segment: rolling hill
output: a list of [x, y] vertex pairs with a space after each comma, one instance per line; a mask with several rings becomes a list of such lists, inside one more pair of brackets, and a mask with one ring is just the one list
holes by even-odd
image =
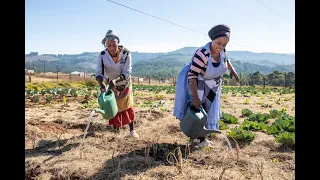
[[[133, 75], [142, 77], [165, 78], [177, 76], [183, 66], [190, 61], [193, 54], [197, 47], [185, 47], [168, 53], [154, 53], [132, 52]], [[38, 72], [54, 72], [59, 71], [67, 73], [74, 71], [78, 71], [95, 72], [96, 60], [99, 52], [85, 52], [81, 54], [44, 54], [40, 55], [36, 54], [35, 55], [27, 54], [25, 56], [25, 68], [32, 69]], [[294, 64], [295, 60], [295, 54], [264, 53], [258, 53], [246, 51], [228, 51], [228, 55], [237, 71], [247, 73], [252, 73], [258, 71], [264, 74], [269, 73], [275, 70], [286, 72], [294, 72], [295, 66]]]

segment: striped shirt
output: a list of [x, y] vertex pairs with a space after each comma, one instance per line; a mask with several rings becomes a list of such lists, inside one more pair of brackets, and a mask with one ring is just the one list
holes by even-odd
[[210, 55], [210, 49], [211, 41], [204, 46], [196, 50], [196, 51], [192, 59], [192, 60], [189, 72], [188, 73], [188, 79], [197, 79], [197, 78], [199, 74], [203, 76], [207, 68], [208, 60], [208, 59]]

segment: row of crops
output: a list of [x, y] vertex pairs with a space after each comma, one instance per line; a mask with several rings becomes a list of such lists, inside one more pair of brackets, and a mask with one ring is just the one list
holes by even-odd
[[[266, 133], [274, 136], [276, 141], [277, 142], [285, 146], [291, 147], [295, 147], [295, 117], [291, 116], [286, 113], [286, 109], [279, 110], [273, 109], [268, 112], [270, 113], [255, 113], [247, 108], [242, 110], [242, 117], [245, 117], [245, 120], [238, 126], [234, 128], [230, 129], [229, 135], [233, 137], [236, 141], [251, 141], [255, 138], [255, 134], [252, 132], [258, 131]], [[230, 114], [222, 113], [221, 121], [220, 119], [219, 124], [221, 130], [229, 129], [228, 124], [238, 124], [238, 118]], [[272, 118], [277, 119], [273, 123], [269, 123]]]
[[98, 97], [99, 92], [99, 88], [91, 88], [93, 87], [85, 88], [72, 88], [66, 87], [64, 88], [61, 87], [57, 88], [51, 88], [39, 90], [25, 90], [25, 98], [26, 102], [29, 98], [30, 101], [36, 103], [41, 101], [39, 100], [44, 100], [48, 103], [49, 103], [53, 100], [60, 100], [64, 98], [62, 97], [69, 98], [76, 98], [79, 96], [81, 96], [88, 100], [94, 97], [94, 98]]
[[[99, 86], [83, 86], [78, 88], [70, 87], [63, 87], [45, 88], [38, 90], [37, 88], [33, 89], [26, 89], [25, 92], [26, 99], [30, 99], [32, 103], [33, 102], [39, 102], [42, 98], [49, 102], [55, 99], [61, 99], [63, 96], [68, 97], [74, 97], [83, 96], [87, 99], [91, 97], [97, 97], [99, 93]], [[294, 89], [286, 89], [268, 88], [262, 89], [264, 88], [246, 87], [223, 87], [222, 90], [224, 94], [230, 93], [235, 94], [241, 94], [244, 96], [249, 97], [250, 95], [254, 95], [261, 96], [262, 94], [281, 93], [279, 94], [295, 93]], [[157, 93], [164, 91], [168, 94], [175, 94], [175, 86], [160, 86], [138, 85], [133, 85], [133, 91], [147, 91]]]
[[[228, 87], [228, 86], [222, 88], [222, 93], [226, 94], [229, 93], [249, 94], [254, 95], [261, 93], [259, 94], [268, 94], [275, 93], [284, 94], [295, 93], [295, 89], [291, 88], [290, 89], [278, 88], [267, 88], [247, 87]], [[140, 85], [135, 85], [133, 86], [134, 90], [142, 90], [156, 92], [165, 91], [169, 94], [174, 94], [175, 92], [175, 86], [158, 86]]]
[[248, 87], [222, 87], [222, 93], [226, 94], [230, 92], [231, 93], [248, 94], [255, 95], [260, 93], [263, 94], [279, 93], [280, 95], [282, 94], [286, 94], [295, 93], [295, 89], [293, 88], [286, 89], [282, 88], [266, 88]]

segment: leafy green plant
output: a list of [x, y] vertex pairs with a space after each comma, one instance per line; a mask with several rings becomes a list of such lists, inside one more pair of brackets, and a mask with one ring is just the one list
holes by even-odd
[[142, 105], [141, 106], [141, 107], [145, 107], [158, 108], [163, 107], [164, 103], [164, 101], [144, 101]]
[[272, 118], [279, 118], [284, 115], [287, 114], [281, 111], [275, 110], [277, 109], [273, 109], [269, 111], [270, 114]]
[[268, 134], [277, 134], [282, 131], [295, 132], [295, 122], [294, 117], [287, 115], [286, 115], [279, 118], [274, 122], [273, 123], [267, 130]]
[[160, 109], [161, 111], [170, 112], [173, 110], [165, 108], [164, 107], [160, 107]]
[[47, 103], [49, 103], [54, 99], [53, 95], [47, 95], [46, 97], [45, 95], [45, 99]]
[[238, 122], [238, 118], [237, 118], [234, 116], [230, 114], [222, 112], [222, 116], [220, 120], [224, 122], [224, 123], [231, 124], [237, 124]]
[[244, 102], [243, 104], [247, 105], [248, 103], [249, 105], [249, 99], [247, 98]]
[[247, 117], [251, 115], [252, 114], [254, 113], [250, 110], [246, 108], [247, 109], [243, 109], [242, 111], [242, 115], [243, 117]]
[[235, 140], [242, 141], [251, 141], [255, 138], [255, 134], [250, 131], [248, 131], [238, 127], [234, 128], [233, 127], [229, 133], [229, 135], [235, 139]]
[[222, 121], [221, 120], [217, 123], [219, 124], [219, 129], [222, 130], [228, 129], [230, 128], [226, 125], [228, 124], [226, 124]]
[[272, 108], [272, 104], [269, 104], [265, 103], [267, 104], [262, 104], [261, 107], [270, 108]]
[[85, 80], [85, 83], [84, 84], [88, 87], [95, 87], [99, 85], [97, 81], [95, 80]]
[[155, 97], [158, 101], [159, 100], [165, 99], [165, 96], [160, 94], [156, 94]]
[[283, 146], [294, 147], [295, 147], [295, 133], [291, 132], [283, 132], [281, 133], [277, 136], [275, 138], [276, 142], [277, 142], [283, 145]]
[[267, 129], [268, 127], [268, 125], [263, 122], [251, 121], [245, 120], [240, 127], [240, 128], [248, 130], [254, 130], [258, 131], [259, 130], [263, 131]]
[[267, 113], [255, 113], [257, 114], [253, 114], [249, 115], [248, 120], [251, 121], [255, 121], [267, 123], [268, 121], [271, 117], [271, 115]]
[[40, 96], [36, 94], [30, 97], [31, 102], [38, 103], [40, 100]]

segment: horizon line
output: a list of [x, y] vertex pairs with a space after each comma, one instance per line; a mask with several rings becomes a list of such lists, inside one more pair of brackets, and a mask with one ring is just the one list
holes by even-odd
[[[100, 51], [86, 51], [79, 53], [69, 53], [65, 54], [57, 53], [41, 53], [37, 51], [29, 51], [29, 53], [25, 53], [25, 55], [29, 55], [31, 53], [38, 53], [38, 55], [77, 55], [85, 53], [97, 53]], [[228, 52], [232, 52], [236, 51], [243, 52], [260, 53], [267, 53], [280, 54], [291, 55], [295, 55], [295, 52], [289, 52], [284, 53], [280, 52], [261, 52], [245, 50], [228, 50]], [[134, 50], [130, 51], [132, 52], [143, 53], [168, 53], [172, 52], [177, 51], [184, 48], [199, 48], [195, 46], [184, 46], [186, 47], [179, 48], [175, 50], [171, 51], [161, 52], [156, 52], [148, 51], [150, 52], [145, 52]]]

